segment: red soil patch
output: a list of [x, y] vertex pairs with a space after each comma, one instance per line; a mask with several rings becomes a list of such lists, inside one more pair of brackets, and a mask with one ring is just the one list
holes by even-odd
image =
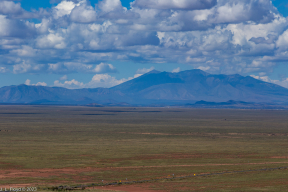
[[269, 158], [280, 159], [288, 159], [288, 156], [273, 156]]
[[5, 191], [5, 187], [7, 192], [8, 189], [9, 191], [12, 186], [12, 188], [16, 188], [31, 187], [35, 187], [39, 185], [41, 185], [41, 183], [31, 183], [27, 184], [16, 184], [4, 185], [0, 185], [0, 189], [3, 188], [1, 189]]
[[204, 153], [196, 153], [190, 154], [192, 153], [165, 153], [163, 154], [155, 154], [143, 155], [125, 158], [121, 158], [107, 159], [100, 161], [100, 163], [105, 163], [109, 162], [110, 163], [119, 162], [127, 160], [157, 160], [168, 159], [172, 160], [185, 159], [198, 159], [203, 158], [224, 159], [228, 158], [235, 159], [235, 157], [238, 158], [245, 158], [262, 159], [263, 157], [257, 155], [259, 154], [250, 153], [252, 154], [238, 154], [218, 153], [208, 153], [202, 154]]
[[113, 159], [105, 160], [105, 162], [115, 162], [127, 160], [147, 160], [164, 159], [185, 159], [198, 158], [202, 158], [203, 156], [203, 154], [190, 154], [174, 153], [171, 153], [167, 154], [162, 154], [144, 155], [138, 156], [127, 158], [117, 158]]
[[118, 132], [116, 133], [125, 134], [129, 134], [152, 135], [159, 135], [166, 136], [175, 135], [179, 136], [183, 135], [200, 136], [221, 136], [225, 135], [236, 136], [288, 136], [288, 134], [286, 133], [196, 133], [185, 133], [181, 134], [163, 133], [153, 133], [145, 132], [147, 133], [139, 132]]
[[23, 170], [15, 169], [11, 169], [1, 170], [0, 173], [0, 179], [8, 178], [27, 177], [40, 177], [42, 178], [54, 176], [59, 176], [65, 174], [77, 175], [78, 173], [91, 172], [95, 171], [99, 171], [99, 169], [97, 168], [83, 168], [79, 169], [75, 168], [70, 168], [54, 169], [50, 169], [46, 168], [48, 169], [21, 169]]
[[93, 168], [89, 167], [85, 168], [73, 168], [51, 169], [25, 169], [21, 170], [15, 169], [11, 169], [1, 170], [0, 173], [0, 179], [10, 178], [33, 177], [33, 178], [37, 177], [42, 178], [54, 176], [63, 176], [63, 174], [70, 175], [77, 175], [80, 173], [85, 173], [110, 170], [118, 171], [122, 169], [140, 169], [155, 168], [176, 167], [192, 167], [213, 166], [227, 166], [248, 165], [254, 165], [275, 164], [287, 164], [288, 162], [262, 162], [260, 163], [250, 163], [222, 164], [205, 164], [183, 165], [176, 165], [154, 166], [137, 166], [119, 167], [97, 168]]
[[[114, 186], [108, 186], [98, 187], [94, 187], [94, 188], [95, 189], [108, 190], [118, 191], [133, 192], [156, 192], [154, 191], [160, 192], [164, 192], [161, 190], [153, 190], [148, 188], [147, 184], [145, 185], [136, 185], [138, 186], [132, 185], [126, 185], [118, 186], [120, 185]], [[89, 188], [92, 190], [93, 188]]]

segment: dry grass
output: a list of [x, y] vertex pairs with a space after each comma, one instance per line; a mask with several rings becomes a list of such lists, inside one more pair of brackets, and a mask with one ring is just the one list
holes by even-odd
[[[137, 180], [163, 177], [174, 174], [176, 176], [230, 170], [240, 170], [270, 167], [287, 166], [288, 138], [288, 111], [252, 110], [183, 109], [147, 108], [106, 108], [39, 106], [0, 106], [0, 185], [30, 184], [44, 186], [67, 184], [67, 185], [91, 183], [112, 182], [122, 180]], [[201, 178], [159, 182], [146, 184], [150, 189], [172, 191], [190, 191], [194, 189], [198, 191], [281, 191], [287, 186], [287, 170], [278, 171], [205, 177]]]

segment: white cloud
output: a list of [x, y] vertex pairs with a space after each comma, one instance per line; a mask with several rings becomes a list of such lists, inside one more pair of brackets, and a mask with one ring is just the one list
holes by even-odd
[[85, 64], [70, 62], [65, 62], [63, 63], [49, 64], [49, 66], [48, 70], [52, 72], [56, 73], [79, 72], [89, 72], [93, 71], [93, 65], [89, 65]]
[[102, 11], [106, 12], [110, 12], [119, 9], [117, 10], [121, 10], [122, 9], [122, 5], [120, 0], [104, 0], [100, 2], [99, 1], [99, 6]]
[[27, 79], [25, 82], [26, 85], [30, 85], [31, 81], [32, 80]]
[[84, 84], [75, 80], [76, 79], [74, 79], [70, 81], [66, 81], [63, 83], [59, 82], [59, 80], [54, 81], [54, 86], [61, 87], [63, 87], [71, 89], [77, 89], [84, 88]]
[[29, 46], [23, 45], [21, 45], [23, 46], [19, 49], [12, 50], [9, 52], [17, 54], [18, 56], [29, 57], [34, 57], [36, 54], [36, 50]]
[[245, 14], [243, 14], [244, 11], [244, 13], [249, 10], [245, 9], [245, 3], [243, 2], [244, 3], [239, 3], [230, 5], [227, 3], [226, 5], [219, 7], [217, 11], [219, 15], [218, 14], [217, 21], [223, 23], [228, 22], [232, 22], [237, 21], [241, 19], [246, 20], [248, 19], [249, 15]]
[[275, 18], [274, 12], [275, 13], [277, 13], [273, 7], [271, 1], [269, 0], [252, 0], [254, 1], [248, 0], [220, 0], [216, 9], [217, 11], [217, 16], [215, 21], [220, 23], [235, 22], [239, 23], [241, 22], [250, 20], [251, 21], [262, 22], [266, 23], [268, 20], [269, 22]]
[[10, 72], [8, 71], [10, 70], [5, 67], [0, 67], [0, 73], [5, 73]]
[[67, 80], [68, 79], [67, 75], [65, 75], [61, 77], [60, 76], [60, 80]]
[[[33, 11], [35, 12], [30, 12], [26, 11], [22, 8], [20, 3], [16, 3], [10, 0], [1, 0], [0, 3], [0, 14], [6, 15], [10, 17], [11, 18], [20, 19], [24, 19], [37, 18], [41, 14], [41, 10], [40, 12]], [[42, 15], [45, 11], [42, 10]]]
[[218, 2], [215, 0], [135, 0], [132, 5], [136, 7], [144, 8], [157, 9], [181, 9], [188, 10], [201, 9], [205, 9], [213, 7]]
[[116, 85], [120, 84], [128, 80], [124, 79], [117, 80], [115, 77], [113, 77], [107, 74], [97, 74], [93, 76], [92, 81], [91, 80], [88, 84], [89, 87], [112, 87]]
[[133, 78], [125, 79], [121, 79], [119, 80], [107, 74], [97, 74], [95, 75], [94, 75], [91, 81], [87, 83], [80, 82], [74, 79], [70, 81], [66, 81], [63, 83], [59, 82], [58, 80], [54, 81], [54, 86], [61, 87], [63, 87], [71, 89], [90, 88], [95, 88], [102, 87], [107, 88], [115, 86], [125, 82], [128, 80], [132, 79]]
[[44, 67], [44, 65], [42, 64], [32, 64], [26, 63], [24, 60], [21, 64], [17, 64], [13, 66], [13, 73], [15, 74], [24, 73], [28, 73], [41, 72], [41, 71]]
[[63, 37], [59, 34], [54, 34], [53, 33], [40, 37], [37, 41], [37, 46], [40, 48], [48, 48], [63, 49], [67, 46], [66, 45], [64, 41], [65, 40], [64, 37]]
[[44, 82], [39, 82], [34, 85], [36, 86], [46, 86], [48, 85]]
[[287, 30], [281, 35], [280, 35], [276, 43], [276, 46], [282, 50], [287, 50], [288, 48], [288, 30]]
[[204, 10], [196, 10], [194, 11], [195, 15], [193, 19], [196, 21], [203, 21], [208, 20], [209, 16], [211, 16], [213, 14], [213, 10], [206, 9]]
[[14, 19], [8, 19], [7, 16], [3, 15], [0, 14], [0, 36], [5, 37], [23, 38], [27, 38], [32, 36], [36, 34], [35, 28], [32, 24], [27, 21], [20, 20]]
[[202, 66], [201, 66], [196, 69], [199, 69], [205, 71], [207, 71], [211, 69], [211, 67], [207, 66], [206, 67]]
[[97, 65], [93, 71], [96, 73], [113, 73], [117, 72], [117, 70], [113, 65], [109, 64], [102, 63], [98, 65]]
[[96, 21], [96, 19], [97, 15], [95, 10], [94, 10], [92, 6], [88, 6], [85, 1], [85, 3], [81, 3], [80, 5], [75, 7], [72, 11], [70, 15], [70, 17], [71, 21], [75, 22], [84, 23], [90, 23]]
[[56, 73], [69, 73], [73, 72], [96, 73], [114, 73], [118, 72], [116, 68], [111, 64], [101, 63], [100, 64], [95, 66], [95, 69], [93, 64], [86, 64], [75, 62], [62, 62], [64, 63], [49, 64], [49, 66], [48, 71]]
[[3, 14], [18, 14], [22, 12], [24, 10], [21, 8], [21, 4], [19, 3], [15, 3], [12, 1], [0, 1], [0, 13]]
[[186, 62], [189, 63], [202, 63], [206, 61], [206, 57], [192, 57], [192, 59], [189, 55], [186, 59]]
[[256, 79], [264, 81], [270, 83], [276, 84], [286, 88], [288, 88], [288, 78], [281, 80], [275, 80], [271, 79], [267, 76], [260, 76], [252, 75], [250, 76]]
[[139, 69], [136, 71], [136, 74], [144, 74], [149, 72], [155, 69], [156, 68], [152, 66], [152, 68], [151, 66], [148, 70], [147, 68]]
[[35, 24], [35, 28], [36, 28], [39, 34], [43, 34], [49, 31], [49, 29], [52, 25], [52, 19], [43, 18], [41, 23]]
[[44, 82], [39, 82], [35, 84], [31, 84], [31, 80], [27, 79], [25, 82], [25, 85], [38, 86], [46, 86], [48, 85]]
[[65, 0], [63, 1], [56, 6], [53, 11], [54, 11], [54, 14], [53, 15], [55, 19], [56, 19], [63, 16], [68, 15], [69, 15], [76, 5], [74, 2], [70, 1], [65, 1]]
[[180, 67], [177, 68], [172, 70], [172, 73], [176, 73], [180, 72]]

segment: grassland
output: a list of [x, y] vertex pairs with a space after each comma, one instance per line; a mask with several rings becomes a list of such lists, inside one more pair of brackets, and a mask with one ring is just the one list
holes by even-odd
[[[42, 187], [58, 185], [71, 185], [80, 184], [138, 180], [176, 176], [237, 170], [244, 170], [288, 166], [288, 111], [274, 110], [185, 109], [167, 108], [105, 108], [58, 106], [0, 106], [0, 186], [38, 186]], [[145, 191], [272, 191], [287, 191], [288, 185], [288, 169], [281, 170], [243, 173], [160, 181], [129, 186], [118, 186], [127, 191]], [[87, 189], [97, 192], [103, 189]], [[122, 190], [111, 187], [106, 189]]]

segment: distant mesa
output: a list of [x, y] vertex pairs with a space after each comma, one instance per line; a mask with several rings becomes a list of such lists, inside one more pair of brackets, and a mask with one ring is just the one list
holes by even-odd
[[68, 105], [108, 106], [196, 106], [204, 105], [207, 106], [234, 106], [263, 105], [261, 106], [273, 105], [277, 106], [282, 105], [288, 105], [288, 89], [274, 84], [255, 79], [249, 76], [245, 77], [237, 74], [233, 75], [214, 75], [197, 69], [193, 70], [182, 71], [178, 73], [162, 72], [154, 70], [147, 73], [141, 76], [111, 88], [79, 89], [68, 89], [57, 87], [29, 86], [25, 85], [12, 86], [8, 86], [0, 88], [0, 103], [5, 104], [45, 104]]
[[249, 102], [238, 101], [230, 100], [226, 102], [209, 102], [201, 100], [201, 101], [196, 102], [194, 105], [244, 105], [253, 104], [255, 103]]
[[103, 105], [96, 103], [89, 103], [91, 104], [87, 104], [87, 106], [94, 107], [105, 107]]

